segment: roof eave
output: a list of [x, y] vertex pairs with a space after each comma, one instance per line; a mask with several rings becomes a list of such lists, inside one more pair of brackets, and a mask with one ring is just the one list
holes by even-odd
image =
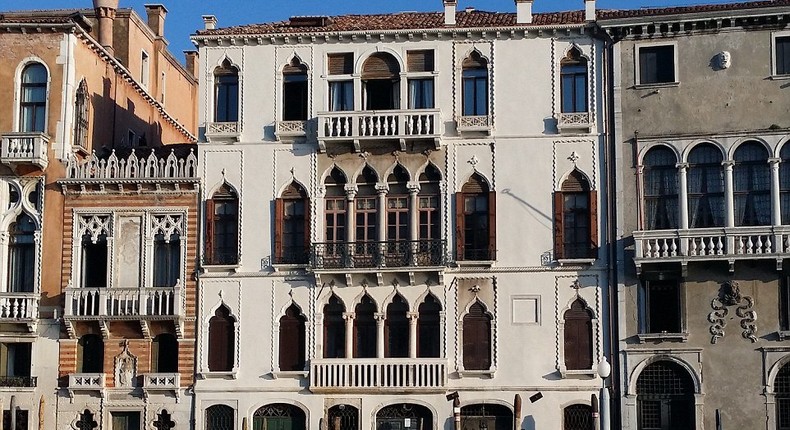
[[618, 18], [602, 18], [597, 21], [598, 25], [603, 28], [638, 25], [642, 24], [646, 25], [661, 22], [680, 22], [719, 19], [748, 18], [753, 17], [790, 14], [790, 6], [776, 6], [772, 7], [741, 9], [737, 9], [714, 11], [691, 12], [668, 14], [653, 14], [636, 17]]

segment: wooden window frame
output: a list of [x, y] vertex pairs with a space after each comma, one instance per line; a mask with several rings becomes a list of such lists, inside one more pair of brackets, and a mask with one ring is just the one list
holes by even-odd
[[235, 358], [236, 342], [236, 321], [227, 307], [222, 304], [209, 320], [208, 329], [207, 366], [209, 372], [231, 372], [235, 370], [236, 366]]
[[298, 306], [292, 304], [281, 317], [279, 321], [279, 338], [278, 365], [280, 371], [289, 372], [300, 372], [306, 370], [306, 331], [307, 321]]
[[[487, 307], [477, 300], [469, 309], [462, 319], [463, 330], [462, 349], [462, 362], [464, 370], [479, 371], [489, 371], [493, 365], [493, 347], [494, 341], [492, 329], [493, 329], [493, 316], [488, 312]], [[480, 308], [480, 315], [474, 315], [475, 308]], [[487, 356], [483, 358], [482, 354], [486, 352], [482, 349], [487, 349]], [[484, 336], [486, 339], [478, 339], [477, 334]], [[487, 345], [487, 348], [478, 348], [481, 345]], [[481, 325], [476, 327], [475, 324]], [[478, 353], [477, 357], [474, 352]]]
[[[206, 243], [205, 247], [206, 261], [207, 265], [239, 265], [239, 230], [238, 228], [240, 216], [240, 201], [237, 193], [227, 185], [222, 189], [213, 195], [206, 203]], [[225, 256], [219, 253], [215, 248], [218, 244], [216, 234], [218, 234], [217, 226], [219, 222], [225, 222], [229, 223], [233, 222], [229, 215], [216, 215], [215, 211], [218, 203], [227, 204], [231, 204], [235, 206], [235, 215], [236, 232], [235, 243], [233, 247], [225, 246], [230, 250], [232, 247], [232, 252]], [[227, 216], [227, 219], [222, 219], [221, 216]]]

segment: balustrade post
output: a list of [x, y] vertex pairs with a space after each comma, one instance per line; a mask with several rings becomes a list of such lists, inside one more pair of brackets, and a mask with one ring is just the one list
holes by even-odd
[[64, 307], [65, 315], [69, 316], [74, 315], [73, 305], [74, 297], [74, 292], [67, 288], [65, 296], [65, 302]]
[[99, 306], [99, 315], [104, 316], [108, 315], [107, 303], [108, 299], [108, 295], [107, 288], [98, 288]]
[[155, 308], [156, 304], [156, 300], [154, 298], [156, 294], [155, 290], [150, 290], [146, 288], [140, 288], [137, 290], [138, 304], [138, 314], [142, 316], [148, 314], [148, 309], [149, 303], [151, 306], [151, 315], [158, 315], [158, 309]]

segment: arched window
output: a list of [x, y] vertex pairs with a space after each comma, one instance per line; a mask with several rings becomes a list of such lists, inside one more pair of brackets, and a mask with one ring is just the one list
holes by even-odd
[[477, 51], [473, 51], [463, 62], [462, 66], [463, 96], [463, 108], [462, 112], [463, 116], [488, 116], [488, 65], [486, 60]]
[[328, 411], [328, 430], [359, 430], [359, 410], [353, 406], [345, 404], [341, 404], [330, 407]]
[[664, 146], [656, 146], [648, 151], [643, 160], [643, 166], [645, 226], [646, 230], [678, 229], [678, 193], [677, 170], [677, 158], [672, 150]]
[[214, 316], [209, 320], [208, 359], [209, 372], [228, 372], [233, 370], [235, 363], [235, 319], [231, 316], [230, 311], [226, 306], [222, 305], [215, 312]]
[[465, 406], [461, 408], [461, 429], [466, 430], [508, 430], [513, 428], [513, 424], [514, 418], [513, 413], [508, 407], [501, 405], [488, 403], [486, 404], [474, 404]]
[[160, 232], [154, 236], [154, 287], [174, 287], [178, 281], [182, 278], [181, 271], [181, 238], [177, 233], [167, 236]]
[[723, 227], [725, 219], [723, 170], [722, 163], [723, 159], [721, 151], [712, 144], [699, 144], [689, 153], [688, 160], [689, 165], [687, 174], [688, 188], [689, 228]]
[[98, 423], [94, 420], [94, 415], [89, 409], [85, 409], [80, 415], [78, 420], [75, 424], [75, 427], [79, 430], [92, 430], [98, 427]]
[[383, 52], [376, 52], [368, 57], [363, 64], [361, 77], [365, 96], [365, 106], [366, 110], [388, 110], [400, 108], [400, 67], [397, 60], [390, 54]]
[[153, 373], [174, 373], [178, 372], [178, 342], [175, 336], [169, 333], [165, 333], [154, 336], [151, 347], [151, 364]]
[[690, 375], [679, 365], [673, 362], [665, 361], [658, 361], [645, 367], [637, 379], [637, 417], [639, 430], [694, 430], [694, 387]]
[[102, 234], [93, 239], [90, 233], [86, 233], [82, 238], [81, 251], [82, 251], [81, 272], [82, 288], [106, 288], [108, 280], [107, 271], [108, 255], [107, 238], [106, 234]]
[[279, 369], [282, 371], [301, 371], [305, 370], [306, 355], [306, 319], [302, 314], [298, 306], [292, 304], [280, 319], [279, 332]]
[[420, 266], [437, 266], [444, 265], [444, 246], [441, 240], [442, 236], [441, 231], [440, 192], [441, 172], [430, 162], [419, 177], [420, 189], [418, 193], [418, 229], [419, 247], [416, 264]]
[[354, 358], [375, 358], [377, 354], [377, 325], [375, 315], [377, 311], [376, 305], [370, 296], [366, 294], [357, 305], [355, 309], [355, 315], [353, 324], [354, 330]]
[[764, 145], [754, 141], [741, 144], [736, 150], [733, 157], [735, 162], [733, 169], [734, 186], [735, 220], [735, 226], [748, 226], [771, 225], [771, 174], [768, 162], [769, 154]]
[[76, 93], [75, 101], [74, 122], [74, 146], [87, 150], [88, 148], [88, 135], [89, 113], [89, 107], [90, 103], [88, 90], [86, 82], [84, 78], [80, 83]]
[[77, 373], [104, 373], [104, 345], [102, 337], [96, 334], [85, 334], [78, 340], [77, 349]]
[[420, 358], [437, 358], [441, 357], [442, 344], [441, 329], [441, 320], [440, 313], [442, 309], [440, 304], [433, 295], [429, 294], [421, 304], [418, 309], [417, 346], [417, 356]]
[[207, 222], [206, 227], [206, 235], [207, 243], [205, 248], [207, 256], [206, 261], [208, 265], [238, 264], [238, 211], [239, 205], [238, 196], [235, 190], [227, 184], [223, 184], [206, 203]]
[[780, 369], [774, 382], [773, 391], [775, 396], [776, 408], [776, 428], [780, 430], [790, 429], [790, 366], [786, 362]]
[[252, 430], [306, 430], [306, 417], [304, 411], [295, 406], [286, 404], [270, 404], [262, 407], [255, 411], [253, 415], [253, 425]]
[[397, 294], [387, 308], [385, 326], [385, 357], [400, 358], [405, 358], [409, 357], [409, 348], [410, 342], [409, 335], [410, 329], [408, 316], [409, 306], [401, 295]]
[[283, 70], [283, 108], [282, 121], [305, 121], [308, 117], [308, 75], [306, 65], [300, 62], [298, 58], [294, 57], [290, 63]]
[[45, 66], [39, 63], [31, 63], [24, 67], [21, 77], [20, 118], [20, 131], [25, 132], [45, 132], [46, 122], [48, 74]]
[[489, 190], [488, 184], [479, 174], [475, 172], [462, 188], [461, 192], [456, 194], [456, 238], [457, 260], [479, 260], [490, 261], [495, 259], [496, 235], [496, 193]]
[[214, 405], [206, 408], [205, 430], [235, 430], [235, 412], [233, 408], [225, 405]]
[[581, 299], [577, 299], [572, 304], [569, 310], [564, 313], [564, 358], [566, 370], [588, 370], [593, 368], [593, 343], [592, 314], [586, 307], [585, 303]]
[[376, 173], [370, 166], [366, 165], [356, 181], [358, 191], [354, 201], [355, 207], [355, 234], [354, 262], [359, 267], [373, 267], [378, 266], [379, 249], [378, 238], [378, 198], [375, 186], [378, 182], [378, 177]]
[[215, 103], [214, 122], [237, 122], [239, 117], [239, 71], [231, 64], [229, 60], [225, 59], [220, 67], [214, 70], [214, 76]]
[[9, 254], [8, 261], [8, 292], [30, 293], [34, 291], [35, 255], [35, 247], [34, 234], [36, 230], [36, 225], [33, 219], [28, 215], [23, 212], [9, 228], [10, 233], [8, 250]]
[[591, 405], [581, 404], [574, 404], [563, 409], [563, 430], [593, 430], [594, 426], [593, 411]]
[[492, 335], [491, 331], [492, 323], [492, 317], [478, 300], [470, 307], [469, 312], [463, 317], [463, 365], [465, 370], [487, 370], [491, 368]]
[[308, 251], [310, 246], [309, 227], [310, 220], [309, 213], [309, 201], [306, 190], [298, 183], [292, 182], [283, 193], [281, 197], [275, 200], [275, 221], [274, 225], [275, 231], [274, 240], [275, 250], [274, 254], [276, 263], [287, 264], [306, 264], [308, 260]]
[[164, 409], [156, 415], [157, 419], [153, 421], [153, 427], [157, 430], [170, 430], [175, 428], [175, 423], [172, 419], [171, 414], [165, 409]]
[[780, 153], [781, 162], [779, 166], [780, 168], [780, 190], [781, 225], [790, 225], [790, 142], [786, 142], [783, 146]]
[[[429, 430], [434, 428], [433, 423], [433, 416], [430, 410], [425, 406], [414, 404], [404, 403], [386, 406], [377, 412], [376, 417], [376, 430]], [[407, 421], [408, 420], [409, 425], [404, 425]]]
[[561, 186], [561, 191], [554, 194], [555, 250], [556, 259], [567, 259], [594, 258], [597, 251], [598, 236], [597, 225], [597, 193], [592, 190], [586, 177], [579, 170], [574, 170]]
[[324, 347], [324, 358], [346, 358], [346, 352], [345, 339], [346, 337], [346, 328], [344, 314], [346, 310], [344, 305], [337, 296], [333, 295], [323, 309]]
[[389, 188], [387, 196], [387, 232], [386, 239], [389, 241], [406, 241], [410, 239], [409, 232], [409, 198], [407, 184], [410, 179], [409, 174], [402, 165], [397, 164], [387, 180]]
[[346, 231], [347, 217], [347, 198], [345, 188], [347, 181], [345, 176], [339, 168], [334, 167], [324, 182], [326, 189], [324, 201], [324, 218], [325, 231], [324, 238], [325, 242], [323, 251], [318, 247], [316, 257], [316, 267], [333, 268], [345, 267], [346, 259], [345, 244], [348, 240]]
[[561, 59], [561, 92], [562, 96], [561, 107], [561, 112], [565, 113], [588, 112], [587, 68], [587, 60], [582, 55], [578, 48], [572, 47], [568, 52], [565, 58]]

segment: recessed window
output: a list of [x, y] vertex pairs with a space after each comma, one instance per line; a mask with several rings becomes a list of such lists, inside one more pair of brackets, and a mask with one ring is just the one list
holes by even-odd
[[463, 107], [462, 112], [463, 116], [483, 116], [488, 115], [488, 65], [487, 60], [480, 55], [477, 51], [473, 51], [463, 62], [462, 68], [463, 94]]
[[400, 68], [397, 60], [391, 54], [380, 52], [376, 52], [366, 59], [362, 67], [361, 79], [364, 91], [366, 110], [391, 110], [400, 108]]
[[676, 82], [675, 57], [675, 45], [664, 45], [662, 46], [647, 46], [638, 48], [639, 58], [639, 84], [650, 84], [671, 83]]
[[284, 264], [302, 264], [307, 263], [308, 257], [307, 251], [310, 245], [309, 236], [309, 200], [306, 192], [300, 184], [294, 182], [286, 188], [281, 197], [275, 200], [275, 263]]
[[141, 54], [141, 81], [142, 85], [147, 87], [149, 85], [150, 73], [150, 65], [149, 56], [144, 50]]
[[31, 377], [31, 343], [2, 343], [0, 346], [0, 386], [5, 387], [26, 387], [31, 386], [30, 375]]
[[638, 430], [682, 430], [694, 428], [693, 424], [694, 412], [694, 398], [695, 390], [690, 376], [686, 370], [676, 363], [667, 361], [660, 361], [647, 365], [636, 380]]
[[215, 98], [214, 117], [215, 122], [234, 122], [238, 121], [239, 113], [239, 71], [226, 59], [214, 72], [215, 83], [214, 94]]
[[646, 332], [654, 334], [663, 333], [679, 333], [682, 331], [681, 316], [681, 290], [680, 283], [676, 280], [649, 280], [644, 282], [645, 295], [646, 325]]
[[104, 373], [104, 345], [102, 337], [96, 334], [86, 334], [79, 339], [77, 346], [77, 373]]
[[786, 75], [790, 74], [790, 36], [784, 36], [775, 38], [776, 74], [779, 75]]
[[283, 121], [302, 121], [307, 120], [308, 111], [308, 71], [306, 65], [302, 64], [298, 58], [294, 58], [283, 70]]
[[140, 412], [111, 412], [112, 424], [111, 430], [141, 430], [140, 421]]
[[209, 320], [208, 363], [209, 372], [228, 372], [233, 369], [235, 362], [235, 319], [231, 316], [230, 311], [226, 306], [222, 305], [215, 312], [214, 316]]
[[302, 314], [300, 309], [294, 304], [286, 310], [285, 314], [280, 318], [279, 337], [279, 369], [282, 371], [302, 371], [305, 369], [306, 357], [306, 319]]
[[345, 344], [346, 328], [344, 316], [345, 311], [345, 307], [338, 297], [333, 295], [323, 309], [324, 348], [324, 358], [344, 358], [346, 354]]
[[39, 63], [32, 63], [24, 68], [22, 75], [20, 111], [20, 131], [25, 132], [45, 132], [45, 120], [47, 104], [47, 91], [48, 73], [45, 67]]
[[29, 215], [22, 213], [10, 227], [8, 270], [8, 292], [34, 292], [35, 247], [34, 234], [36, 230], [36, 226], [34, 221]]
[[206, 263], [216, 265], [238, 264], [238, 216], [239, 200], [235, 190], [226, 183], [220, 188], [206, 204], [207, 223]]
[[574, 47], [570, 50], [566, 56], [561, 62], [561, 91], [562, 95], [561, 108], [561, 113], [569, 113], [588, 112], [587, 71], [587, 60], [582, 56], [580, 50]]
[[564, 314], [564, 359], [565, 365], [568, 370], [583, 370], [592, 369], [593, 363], [593, 345], [592, 314], [581, 299], [577, 299]]
[[648, 151], [643, 160], [643, 191], [645, 207], [645, 229], [652, 230], [673, 229], [678, 227], [678, 199], [677, 158], [672, 150], [664, 146], [657, 146]]
[[434, 108], [434, 77], [424, 76], [434, 71], [435, 63], [433, 50], [419, 50], [407, 52], [407, 66], [409, 74], [419, 74], [418, 77], [408, 79], [408, 86], [409, 109], [430, 109]]
[[463, 317], [463, 365], [465, 370], [486, 370], [490, 369], [492, 362], [491, 356], [492, 338], [491, 333], [492, 317], [487, 311], [481, 302], [477, 301], [469, 308], [469, 312]]

